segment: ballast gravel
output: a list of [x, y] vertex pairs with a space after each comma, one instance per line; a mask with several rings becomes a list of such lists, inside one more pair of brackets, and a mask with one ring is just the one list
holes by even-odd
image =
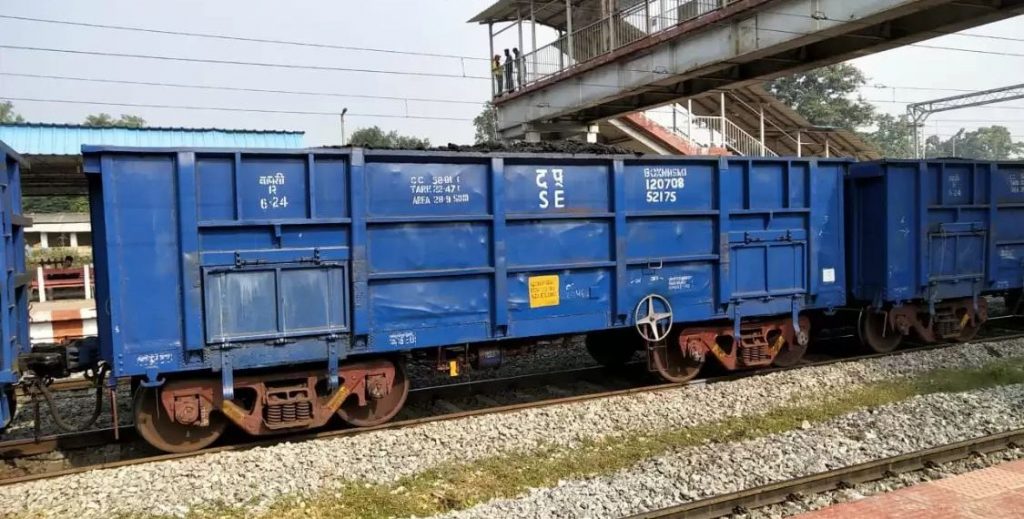
[[[77, 390], [53, 392], [53, 396], [57, 414], [70, 426], [76, 428], [85, 423], [94, 411], [96, 399], [94, 388]], [[4, 439], [29, 438], [36, 436], [35, 415], [31, 399], [26, 396], [18, 396], [18, 409], [14, 418], [5, 433]], [[118, 419], [120, 425], [130, 425], [132, 418], [132, 402], [129, 385], [123, 384], [118, 387], [117, 395]], [[38, 436], [56, 435], [63, 432], [53, 420], [47, 403], [40, 399], [39, 408], [40, 426], [38, 430]], [[96, 429], [112, 427], [111, 405], [108, 393], [104, 390], [103, 395], [102, 412], [97, 419], [88, 429]]]
[[537, 489], [520, 499], [495, 501], [444, 517], [461, 519], [505, 517], [532, 518], [621, 517], [866, 462], [1014, 429], [1024, 426], [1024, 384], [961, 394], [935, 394], [848, 415], [807, 428], [731, 444], [689, 448], [642, 462], [628, 469], [605, 476], [563, 483], [553, 488]]
[[[254, 512], [284, 494], [311, 493], [340, 480], [387, 482], [454, 460], [465, 461], [552, 444], [570, 446], [586, 440], [627, 431], [652, 431], [691, 426], [730, 417], [764, 413], [798, 399], [814, 399], [867, 383], [907, 376], [935, 369], [980, 367], [1000, 358], [1024, 358], [1024, 340], [999, 343], [957, 345], [942, 349], [782, 372], [709, 385], [699, 385], [428, 424], [397, 430], [386, 430], [345, 437], [293, 443], [92, 472], [0, 488], [0, 515], [22, 513], [53, 517], [105, 517], [113, 513], [185, 514], [189, 507], [221, 503], [243, 506]], [[768, 459], [781, 459], [790, 472], [843, 463], [846, 457], [880, 458], [923, 443], [940, 442], [968, 430], [1009, 428], [1024, 424], [1022, 401], [1009, 406], [1002, 400], [1020, 398], [1020, 387], [951, 398], [939, 395], [935, 407], [928, 398], [906, 403], [932, 409], [931, 415], [915, 416], [914, 407], [907, 416], [864, 413], [846, 423], [858, 432], [868, 423], [879, 429], [874, 439], [855, 440], [838, 435], [824, 441], [811, 430], [799, 431], [761, 449], [739, 448], [734, 452], [718, 448], [704, 459], [695, 451], [693, 460], [651, 461], [633, 479], [627, 474], [614, 485], [646, 484], [650, 504], [661, 490], [653, 485], [668, 478], [656, 475], [686, 461], [697, 479], [686, 479], [689, 492], [725, 491], [738, 485], [749, 485], [784, 472], [766, 468]], [[540, 490], [521, 500], [483, 506], [513, 506], [514, 502], [533, 503], [538, 510], [521, 509], [527, 515], [540, 513], [544, 492], [570, 491], [580, 485], [576, 502], [601, 502], [597, 495], [588, 497], [586, 482], [572, 482], [552, 490]], [[735, 464], [701, 476], [692, 464], [701, 458], [708, 464], [727, 453], [719, 462]], [[628, 493], [616, 497], [630, 506], [643, 507], [646, 502]], [[812, 454], [827, 446], [834, 457], [818, 461]], [[667, 491], [662, 498], [682, 499], [691, 495], [680, 490], [673, 494]], [[594, 510], [573, 508], [578, 516], [597, 515]]]

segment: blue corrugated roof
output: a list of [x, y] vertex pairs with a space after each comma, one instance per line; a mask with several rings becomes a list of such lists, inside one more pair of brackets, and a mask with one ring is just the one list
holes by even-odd
[[0, 129], [0, 140], [23, 155], [80, 155], [82, 145], [95, 145], [157, 147], [278, 148], [304, 148], [304, 132], [288, 131], [243, 130], [208, 128], [135, 128], [107, 127], [101, 128], [76, 125], [48, 124], [1, 124]]

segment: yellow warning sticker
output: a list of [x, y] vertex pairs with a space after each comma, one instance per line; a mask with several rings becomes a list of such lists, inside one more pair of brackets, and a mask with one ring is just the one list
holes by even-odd
[[530, 307], [535, 308], [553, 306], [559, 305], [560, 300], [559, 293], [560, 289], [558, 275], [532, 276], [528, 281]]

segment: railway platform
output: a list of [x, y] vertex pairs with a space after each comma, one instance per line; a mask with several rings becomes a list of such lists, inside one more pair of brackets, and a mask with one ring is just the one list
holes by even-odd
[[890, 519], [923, 519], [928, 518], [957, 519], [981, 519], [1024, 518], [1024, 460], [1002, 464], [952, 477], [920, 484], [895, 491], [829, 507], [797, 516], [801, 519], [851, 519], [855, 518]]
[[61, 342], [67, 339], [96, 335], [96, 309], [95, 300], [89, 299], [79, 300], [60, 300], [31, 303], [29, 312], [30, 320], [30, 340], [32, 344], [54, 342]]

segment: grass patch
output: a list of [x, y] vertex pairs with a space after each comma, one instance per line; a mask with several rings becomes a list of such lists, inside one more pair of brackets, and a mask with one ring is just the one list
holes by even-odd
[[[370, 518], [426, 516], [462, 509], [495, 499], [515, 497], [530, 488], [550, 487], [565, 479], [576, 479], [609, 474], [650, 458], [676, 450], [703, 444], [741, 441], [796, 429], [805, 423], [818, 423], [863, 409], [899, 402], [918, 395], [961, 392], [1024, 383], [1024, 361], [1007, 359], [981, 368], [964, 370], [938, 370], [902, 380], [882, 382], [854, 389], [840, 396], [824, 399], [825, 395], [808, 395], [807, 401], [753, 416], [735, 417], [692, 427], [660, 432], [629, 434], [585, 442], [576, 448], [547, 447], [528, 452], [512, 453], [471, 462], [455, 462], [430, 469], [389, 484], [347, 483], [336, 489], [325, 490], [312, 497], [286, 497], [274, 504], [264, 517], [285, 518]], [[242, 509], [217, 508], [193, 511], [192, 518], [252, 516]]]

